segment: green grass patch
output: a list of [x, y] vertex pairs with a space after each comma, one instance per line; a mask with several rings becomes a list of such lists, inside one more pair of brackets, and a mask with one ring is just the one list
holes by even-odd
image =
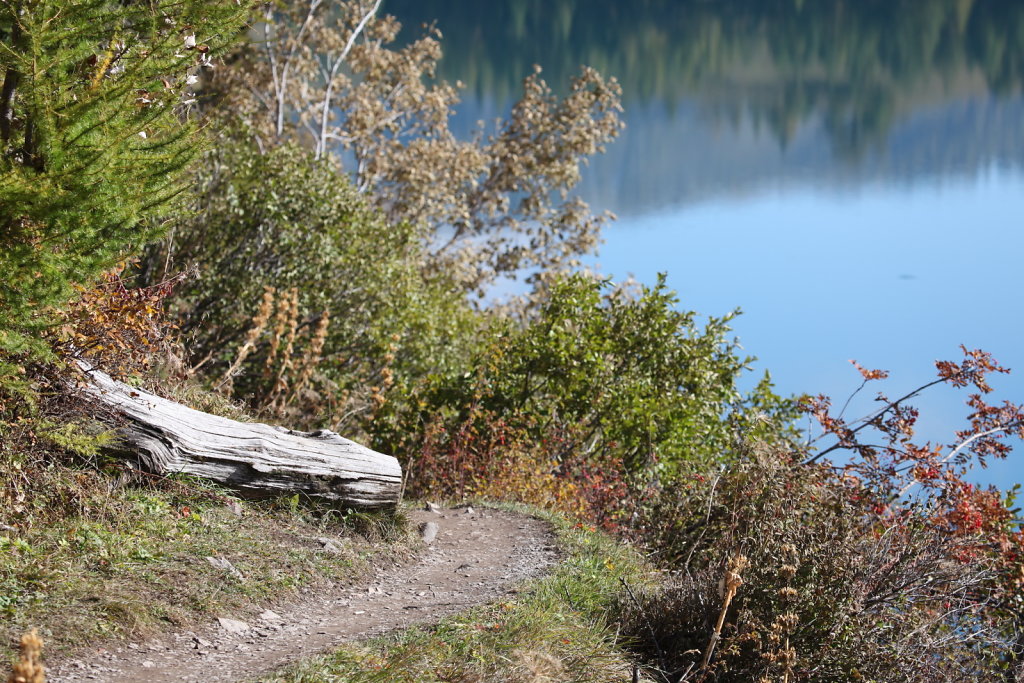
[[608, 625], [607, 612], [622, 589], [623, 579], [633, 585], [648, 585], [653, 576], [638, 552], [585, 525], [574, 524], [558, 516], [519, 506], [502, 507], [543, 517], [553, 523], [564, 557], [548, 576], [531, 582], [513, 599], [478, 607], [448, 618], [436, 626], [414, 628], [345, 647], [330, 654], [307, 659], [263, 681], [282, 683], [474, 681], [563, 681], [585, 680], [590, 683], [630, 680], [633, 665], [616, 643], [616, 631]]

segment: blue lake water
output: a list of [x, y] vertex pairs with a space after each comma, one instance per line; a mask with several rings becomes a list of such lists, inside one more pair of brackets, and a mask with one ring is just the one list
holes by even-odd
[[[933, 378], [935, 359], [958, 360], [960, 344], [985, 349], [1017, 372], [994, 380], [997, 398], [1024, 403], [1024, 324], [1022, 317], [1024, 214], [1024, 3], [1004, 0], [864, 0], [860, 2], [771, 0], [590, 0], [496, 0], [492, 3], [386, 0], [385, 9], [411, 25], [437, 18], [446, 50], [441, 76], [468, 84], [458, 125], [502, 115], [532, 63], [541, 63], [553, 88], [563, 87], [581, 62], [623, 82], [626, 130], [606, 154], [592, 161], [580, 190], [593, 208], [618, 214], [592, 264], [618, 280], [630, 275], [647, 284], [662, 270], [686, 307], [713, 316], [741, 307], [735, 333], [784, 393], [825, 393], [842, 400], [860, 382], [848, 359], [892, 371], [892, 379], [876, 387], [896, 396]], [[920, 399], [922, 437], [948, 443], [966, 415], [959, 392], [943, 389]], [[1005, 485], [1024, 480], [1024, 451], [975, 475], [975, 480]], [[867, 392], [851, 411], [868, 411], [873, 393]]]
[[[746, 350], [759, 358], [758, 367], [769, 369], [780, 391], [822, 393], [842, 398], [856, 387], [860, 379], [848, 361], [855, 358], [867, 367], [892, 370], [892, 379], [876, 386], [895, 397], [934, 378], [933, 360], [959, 358], [958, 344], [985, 349], [1018, 373], [994, 379], [997, 395], [1020, 403], [1024, 397], [1024, 351], [1020, 301], [1022, 232], [1019, 218], [1024, 215], [1024, 172], [993, 168], [975, 175], [908, 188], [875, 183], [844, 191], [807, 186], [764, 190], [752, 196], [704, 202], [624, 217], [607, 234], [599, 261], [602, 271], [618, 275], [632, 274], [641, 282], [652, 282], [657, 272], [667, 271], [669, 284], [680, 293], [682, 306], [711, 314], [721, 314], [739, 305], [744, 312], [734, 327]], [[917, 403], [924, 408], [921, 425], [925, 437], [946, 442], [962, 421], [961, 392], [936, 389]], [[1020, 461], [995, 462], [977, 479], [1004, 484], [1024, 479]], [[866, 399], [854, 406], [864, 413], [871, 407]]]

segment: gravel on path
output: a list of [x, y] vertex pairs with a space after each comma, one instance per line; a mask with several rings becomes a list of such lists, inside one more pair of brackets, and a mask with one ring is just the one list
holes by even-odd
[[239, 681], [250, 680], [305, 657], [324, 652], [343, 643], [423, 623], [433, 623], [450, 614], [516, 592], [518, 583], [542, 574], [559, 559], [554, 537], [548, 523], [519, 514], [483, 508], [431, 508], [411, 515], [424, 531], [424, 541], [436, 536], [415, 560], [386, 569], [364, 584], [306, 598], [273, 611], [264, 611], [257, 619], [246, 622], [226, 614], [200, 629], [169, 634], [156, 640], [97, 651], [87, 657], [62, 663], [48, 674], [51, 682], [101, 681], [142, 683]]

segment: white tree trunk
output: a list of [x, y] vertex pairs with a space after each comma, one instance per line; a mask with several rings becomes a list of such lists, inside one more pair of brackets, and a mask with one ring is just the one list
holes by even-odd
[[84, 368], [92, 382], [86, 389], [88, 395], [126, 419], [118, 428], [118, 442], [111, 448], [121, 455], [136, 459], [143, 469], [158, 474], [184, 473], [212, 480], [237, 490], [247, 497], [267, 497], [297, 493], [360, 507], [384, 507], [398, 504], [402, 474], [397, 458], [376, 452], [327, 430], [305, 433], [259, 423], [244, 423], [198, 411], [122, 383], [95, 369]]

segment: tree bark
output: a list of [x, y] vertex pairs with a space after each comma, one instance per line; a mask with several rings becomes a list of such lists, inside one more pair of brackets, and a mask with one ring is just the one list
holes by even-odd
[[[8, 66], [0, 93], [0, 139], [5, 144], [9, 142], [13, 117], [13, 99], [21, 75], [14, 66]], [[20, 20], [21, 9], [19, 5], [15, 10], [10, 42], [14, 50], [20, 53], [24, 50]]]
[[233, 488], [246, 497], [263, 498], [295, 493], [355, 507], [392, 507], [398, 503], [402, 474], [397, 458], [376, 452], [327, 430], [306, 433], [260, 423], [244, 423], [198, 411], [120, 382], [97, 370], [85, 368], [90, 381], [85, 390], [89, 396], [123, 418], [117, 428], [118, 438], [109, 449], [117, 455], [133, 459], [145, 470], [161, 475], [179, 473], [202, 477]]

